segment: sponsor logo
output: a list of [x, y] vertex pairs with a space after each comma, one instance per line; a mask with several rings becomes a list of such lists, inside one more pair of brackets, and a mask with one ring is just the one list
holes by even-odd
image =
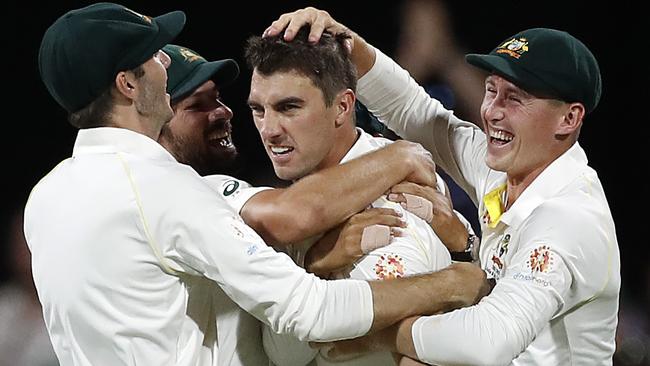
[[224, 188], [223, 191], [223, 195], [227, 197], [231, 195], [235, 192], [236, 192], [240, 185], [239, 181], [234, 180], [230, 180], [222, 184]]
[[536, 277], [533, 275], [519, 272], [513, 275], [513, 279], [518, 280], [525, 281], [529, 281], [541, 286], [546, 287], [552, 284], [551, 283], [551, 282], [545, 279]]

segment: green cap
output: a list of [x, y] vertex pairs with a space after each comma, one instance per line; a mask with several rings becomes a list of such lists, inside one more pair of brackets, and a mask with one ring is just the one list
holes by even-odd
[[69, 112], [75, 112], [85, 107], [110, 86], [118, 72], [132, 69], [144, 63], [166, 44], [173, 40], [181, 31], [185, 23], [185, 14], [181, 11], [176, 11], [152, 18], [133, 11], [121, 5], [110, 3], [97, 3], [86, 7], [69, 11], [54, 22], [47, 30], [41, 43], [39, 54], [39, 69], [42, 80], [50, 93], [57, 102]]
[[239, 68], [237, 63], [231, 59], [220, 60], [209, 62], [197, 53], [191, 49], [176, 45], [170, 44], [163, 47], [163, 51], [169, 55], [171, 59], [171, 63], [167, 71], [168, 76], [167, 87], [167, 92], [171, 95], [172, 103], [190, 94], [208, 80], [213, 80], [218, 87], [225, 86], [233, 82], [239, 76]]
[[580, 41], [566, 32], [544, 28], [536, 28], [523, 31], [505, 40], [487, 55], [477, 54], [466, 54], [466, 61], [475, 66], [503, 77], [525, 90], [532, 93], [540, 93], [569, 102], [581, 102], [585, 107], [587, 112], [594, 111], [601, 97], [602, 85], [598, 63], [588, 48]]

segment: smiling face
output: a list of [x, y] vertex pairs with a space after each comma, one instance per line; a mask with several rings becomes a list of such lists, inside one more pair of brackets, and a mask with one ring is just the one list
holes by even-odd
[[485, 94], [481, 107], [481, 112], [487, 137], [487, 150], [486, 163], [490, 168], [508, 173], [509, 179], [525, 179], [530, 176], [536, 176], [571, 145], [563, 135], [566, 130], [566, 114], [569, 109], [569, 104], [553, 99], [541, 98], [528, 93], [502, 77], [495, 75], [491, 75], [485, 81]]
[[341, 129], [337, 129], [338, 107], [336, 100], [330, 107], [326, 106], [322, 92], [313, 83], [309, 78], [294, 71], [278, 72], [268, 75], [263, 75], [254, 70], [252, 77], [248, 104], [251, 109], [254, 121], [267, 153], [271, 160], [276, 174], [280, 178], [286, 180], [296, 180], [319, 169], [337, 164], [343, 156], [341, 149], [337, 149], [337, 135]]
[[179, 162], [190, 165], [201, 175], [223, 173], [232, 166], [238, 152], [231, 139], [231, 126], [230, 121], [233, 116], [232, 110], [221, 101], [219, 92], [214, 82], [209, 80], [203, 84], [192, 93], [174, 104], [174, 116], [169, 123], [163, 126], [159, 141]]

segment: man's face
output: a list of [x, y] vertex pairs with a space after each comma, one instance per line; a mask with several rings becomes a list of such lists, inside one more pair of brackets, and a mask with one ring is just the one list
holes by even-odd
[[173, 112], [170, 106], [169, 94], [166, 93], [166, 85], [167, 77], [166, 68], [170, 65], [170, 60], [168, 55], [162, 51], [158, 51], [154, 56], [143, 64], [144, 75], [137, 79], [140, 91], [134, 101], [136, 110], [139, 114], [153, 121], [157, 130], [171, 119]]
[[213, 81], [207, 81], [198, 88], [191, 94], [174, 104], [174, 115], [170, 122], [163, 126], [159, 141], [179, 162], [190, 165], [201, 175], [224, 173], [232, 166], [237, 155], [237, 151], [232, 141], [230, 120], [233, 116], [232, 110], [221, 102], [219, 92]]
[[481, 112], [487, 137], [487, 151], [486, 162], [489, 167], [496, 170], [506, 172], [511, 178], [524, 177], [535, 172], [539, 172], [549, 165], [557, 155], [557, 143], [556, 132], [564, 118], [564, 114], [567, 108], [564, 102], [536, 97], [519, 88], [514, 84], [499, 76], [491, 75], [485, 81], [485, 94], [481, 107]]
[[337, 164], [340, 158], [335, 156], [334, 146], [336, 142], [336, 103], [329, 107], [326, 106], [322, 92], [306, 77], [293, 71], [275, 73], [271, 75], [261, 75], [255, 70], [252, 75], [251, 86], [248, 103], [252, 111], [253, 118], [267, 153], [271, 160], [276, 174], [280, 178], [286, 180], [296, 180], [325, 167]]

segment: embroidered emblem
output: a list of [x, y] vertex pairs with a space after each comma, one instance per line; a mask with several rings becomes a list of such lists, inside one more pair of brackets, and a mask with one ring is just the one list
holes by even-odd
[[520, 37], [519, 39], [513, 38], [510, 40], [505, 42], [497, 48], [496, 53], [504, 53], [514, 58], [519, 59], [521, 55], [528, 51], [528, 40], [524, 37]]
[[543, 245], [531, 251], [529, 259], [527, 262], [528, 267], [530, 268], [531, 272], [536, 272], [547, 273], [553, 263], [553, 257], [549, 246]]
[[239, 188], [240, 184], [238, 181], [234, 180], [230, 180], [225, 182], [224, 182], [222, 186], [224, 187], [223, 190], [223, 195], [227, 197], [234, 193], [238, 188]]
[[151, 17], [141, 14], [130, 9], [125, 7], [123, 7], [124, 9], [125, 10], [139, 17], [144, 21], [150, 24], [152, 24], [152, 20]]
[[190, 50], [186, 48], [180, 48], [179, 53], [184, 57], [185, 61], [189, 62], [193, 62], [197, 60], [204, 60], [204, 58]]
[[507, 254], [508, 250], [508, 246], [510, 241], [511, 235], [509, 234], [505, 234], [498, 244], [493, 254], [491, 259], [492, 263], [491, 267], [488, 272], [496, 279], [501, 278], [501, 274], [504, 267], [503, 257]]
[[385, 254], [380, 257], [375, 265], [375, 271], [377, 278], [381, 280], [399, 278], [404, 276], [405, 269], [403, 263], [403, 259], [399, 256], [395, 254]]

